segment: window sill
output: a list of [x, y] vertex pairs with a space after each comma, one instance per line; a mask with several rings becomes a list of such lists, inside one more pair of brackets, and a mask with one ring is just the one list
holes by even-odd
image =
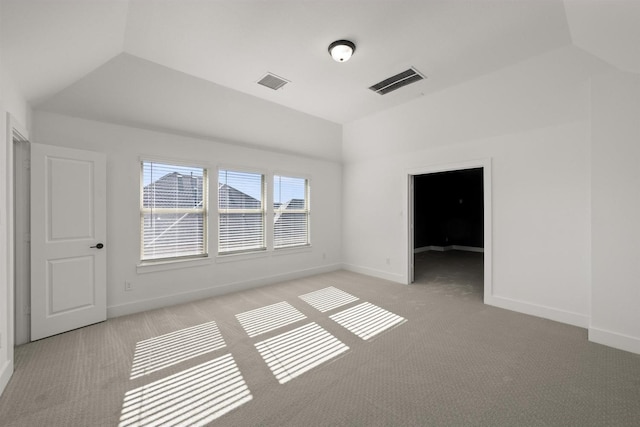
[[210, 257], [203, 257], [199, 258], [155, 261], [146, 261], [139, 263], [136, 267], [137, 273], [141, 274], [178, 269], [202, 266], [208, 265], [212, 261]]
[[225, 254], [220, 254], [216, 256], [216, 263], [221, 263], [234, 262], [267, 257], [285, 255], [289, 255], [298, 253], [311, 252], [312, 248], [311, 244], [296, 246], [286, 247], [267, 250], [263, 250], [251, 252], [244, 252]]
[[298, 253], [311, 252], [312, 248], [311, 244], [307, 244], [303, 245], [293, 246], [278, 248], [273, 249], [273, 255], [288, 255]]
[[241, 252], [226, 254], [218, 254], [216, 257], [216, 263], [221, 263], [241, 261], [250, 259], [267, 257], [271, 254], [266, 250], [258, 250], [260, 251], [248, 252]]

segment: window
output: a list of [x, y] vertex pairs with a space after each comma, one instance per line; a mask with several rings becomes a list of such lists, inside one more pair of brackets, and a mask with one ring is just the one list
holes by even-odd
[[257, 173], [250, 173], [227, 170], [220, 170], [218, 178], [219, 241], [218, 253], [223, 254], [260, 250], [266, 249], [265, 238], [265, 225], [264, 184], [264, 175]]
[[142, 239], [141, 260], [154, 260], [201, 256], [207, 256], [206, 232], [207, 228], [207, 182], [206, 169], [195, 167], [189, 167], [142, 161], [141, 217]]
[[274, 175], [274, 248], [282, 248], [309, 244], [309, 194], [308, 181], [303, 178], [289, 177]]

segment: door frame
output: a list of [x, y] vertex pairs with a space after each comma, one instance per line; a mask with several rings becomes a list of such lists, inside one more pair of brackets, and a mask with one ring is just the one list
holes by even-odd
[[[21, 124], [8, 112], [6, 118], [6, 172], [6, 195], [7, 207], [6, 211], [7, 261], [7, 303], [8, 307], [7, 318], [7, 332], [6, 343], [2, 343], [7, 349], [7, 361], [9, 364], [9, 377], [13, 371], [15, 332], [15, 249], [15, 219], [14, 162], [14, 144], [28, 142], [29, 138], [26, 127]], [[0, 385], [0, 393], [4, 388], [4, 376]]]
[[492, 290], [492, 174], [492, 163], [491, 158], [456, 163], [429, 165], [407, 170], [403, 198], [407, 209], [404, 217], [406, 221], [405, 227], [406, 233], [406, 263], [405, 284], [413, 284], [414, 274], [414, 192], [414, 177], [418, 175], [479, 168], [483, 168], [483, 195], [484, 251], [484, 293], [483, 297], [484, 303], [488, 303], [493, 295]]

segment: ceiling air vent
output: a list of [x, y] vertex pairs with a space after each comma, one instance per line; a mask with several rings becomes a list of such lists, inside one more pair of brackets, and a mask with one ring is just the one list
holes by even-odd
[[274, 90], [278, 90], [290, 81], [282, 78], [271, 73], [266, 73], [257, 83]]
[[411, 68], [398, 74], [388, 78], [368, 88], [379, 94], [383, 95], [396, 90], [402, 87], [425, 78], [419, 71], [412, 67]]

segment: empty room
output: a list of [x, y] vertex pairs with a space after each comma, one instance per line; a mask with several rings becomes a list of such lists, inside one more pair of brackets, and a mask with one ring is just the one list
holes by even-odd
[[335, 0], [0, 0], [0, 426], [640, 426], [640, 113], [640, 2], [633, 0]]

